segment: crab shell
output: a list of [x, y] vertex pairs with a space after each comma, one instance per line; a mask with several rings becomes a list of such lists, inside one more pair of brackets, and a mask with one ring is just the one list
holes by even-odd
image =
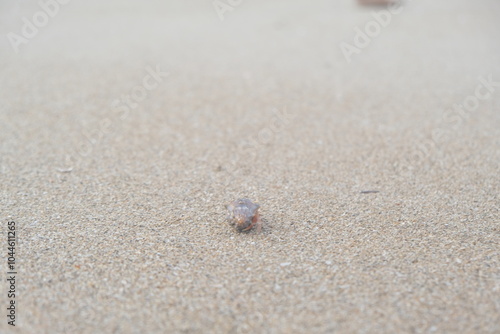
[[242, 198], [235, 201], [226, 206], [229, 212], [228, 219], [230, 224], [235, 226], [238, 231], [249, 231], [259, 220], [259, 215], [258, 210], [260, 206], [257, 204], [246, 198]]

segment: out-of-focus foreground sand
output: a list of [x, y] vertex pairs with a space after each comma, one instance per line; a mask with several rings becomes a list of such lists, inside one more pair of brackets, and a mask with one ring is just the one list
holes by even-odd
[[[220, 21], [210, 0], [186, 2], [73, 1], [64, 6], [16, 55], [5, 37], [8, 32], [20, 33], [23, 15], [30, 19], [41, 8], [36, 4], [2, 2], [0, 58], [0, 173], [2, 240], [7, 240], [6, 221], [17, 222], [18, 244], [17, 325], [14, 331], [2, 315], [1, 333], [240, 333], [292, 333], [500, 332], [499, 194], [500, 132], [500, 83], [491, 91], [479, 89], [484, 97], [473, 110], [461, 114], [450, 109], [475, 94], [481, 77], [500, 82], [499, 1], [406, 1], [402, 11], [348, 63], [339, 48], [341, 42], [353, 43], [356, 27], [363, 29], [377, 9], [358, 7], [355, 1], [244, 1]], [[226, 224], [224, 204], [244, 195], [259, 203], [265, 222], [263, 233], [238, 234]], [[112, 103], [138, 93], [149, 71], [156, 67], [168, 73], [152, 88], [128, 112]], [[3, 280], [0, 301], [5, 312], [7, 283]]]

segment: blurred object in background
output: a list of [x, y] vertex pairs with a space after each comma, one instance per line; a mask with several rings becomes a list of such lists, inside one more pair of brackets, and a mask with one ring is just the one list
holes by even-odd
[[358, 0], [358, 2], [360, 5], [369, 6], [387, 6], [399, 2], [399, 0]]

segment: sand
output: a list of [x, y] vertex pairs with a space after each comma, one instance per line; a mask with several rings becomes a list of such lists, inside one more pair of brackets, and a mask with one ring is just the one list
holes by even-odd
[[[7, 221], [17, 222], [16, 328], [7, 325], [8, 285], [4, 278], [1, 287], [2, 333], [500, 333], [500, 195], [500, 82], [499, 1], [409, 1], [378, 30], [372, 12], [382, 8], [361, 8], [356, 1], [245, 1], [219, 16], [209, 0], [185, 2], [73, 1], [63, 5], [16, 53], [6, 37], [0, 41], [0, 201], [4, 255], [7, 244]], [[264, 224], [262, 233], [238, 233], [226, 223], [225, 204], [244, 196], [260, 204]], [[36, 4], [3, 2], [1, 6], [0, 35], [21, 34], [23, 16], [29, 20], [42, 9]], [[356, 34], [368, 28], [372, 37], [347, 60], [340, 46], [355, 45]], [[2, 277], [7, 273], [5, 254]], [[464, 103], [468, 109], [452, 109]]]

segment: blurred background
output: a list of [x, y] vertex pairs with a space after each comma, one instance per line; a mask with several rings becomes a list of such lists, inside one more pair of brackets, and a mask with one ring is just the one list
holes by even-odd
[[[312, 108], [328, 108], [328, 113], [337, 122], [354, 121], [356, 131], [365, 127], [382, 131], [429, 126], [429, 123], [443, 121], [442, 112], [473, 92], [479, 76], [496, 75], [499, 70], [498, 58], [499, 44], [493, 36], [498, 29], [498, 3], [491, 0], [480, 1], [472, 5], [467, 1], [405, 1], [396, 3], [391, 7], [362, 5], [365, 1], [344, 0], [332, 1], [153, 1], [145, 3], [133, 1], [108, 2], [50, 1], [43, 2], [2, 0], [0, 4], [2, 35], [0, 53], [3, 82], [3, 116], [23, 107], [26, 117], [15, 119], [4, 117], [3, 122], [12, 122], [4, 134], [22, 127], [24, 122], [35, 122], [39, 127], [52, 120], [47, 114], [70, 119], [72, 136], [56, 142], [69, 146], [51, 156], [52, 164], [63, 165], [72, 151], [82, 149], [86, 128], [95, 128], [97, 123], [108, 116], [116, 103], [144, 78], [147, 66], [158, 67], [170, 75], [137, 107], [137, 112], [127, 114], [127, 121], [152, 115], [152, 104], [161, 105], [161, 115], [168, 118], [169, 110], [183, 108], [182, 102], [188, 100], [192, 105], [182, 113], [186, 119], [181, 123], [176, 115], [165, 123], [191, 126], [205, 116], [215, 119], [222, 115], [253, 124], [254, 133], [266, 124], [257, 122], [259, 110], [268, 116], [271, 108], [281, 109], [293, 101]], [[43, 101], [55, 102], [66, 107], [57, 111], [53, 108], [44, 112], [25, 104]], [[222, 131], [244, 131], [233, 124], [215, 124]], [[490, 111], [495, 99], [490, 99], [481, 105]], [[168, 148], [175, 140], [165, 138], [163, 145]], [[209, 147], [217, 144], [204, 141]], [[72, 89], [82, 85], [87, 89]], [[48, 123], [44, 130], [51, 132]]]

